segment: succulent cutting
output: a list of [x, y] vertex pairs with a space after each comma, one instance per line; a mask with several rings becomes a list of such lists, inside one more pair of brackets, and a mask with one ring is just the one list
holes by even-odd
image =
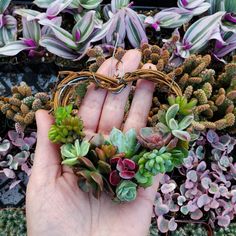
[[[172, 171], [174, 167], [181, 165], [182, 161], [188, 154], [187, 148], [179, 147], [178, 141], [174, 147], [168, 150], [165, 146], [165, 142], [151, 150], [147, 145], [142, 145], [143, 142], [138, 141], [136, 130], [131, 129], [124, 133], [120, 129], [113, 128], [108, 138], [99, 138], [103, 140], [99, 145], [85, 139], [83, 133], [83, 123], [77, 115], [72, 115], [72, 105], [64, 107], [59, 107], [55, 112], [55, 123], [51, 128], [49, 132], [49, 138], [52, 142], [62, 144], [61, 151], [62, 164], [66, 165], [72, 168], [74, 172], [78, 177], [78, 185], [83, 191], [87, 192], [92, 191], [94, 196], [97, 198], [104, 192], [108, 193], [114, 201], [127, 202], [135, 200], [137, 195], [137, 189], [140, 187], [147, 187], [152, 185], [153, 177], [160, 173]], [[191, 122], [186, 115], [188, 121], [185, 126], [186, 128]], [[181, 139], [183, 138], [178, 136], [174, 138]], [[164, 137], [159, 138], [164, 140]]]

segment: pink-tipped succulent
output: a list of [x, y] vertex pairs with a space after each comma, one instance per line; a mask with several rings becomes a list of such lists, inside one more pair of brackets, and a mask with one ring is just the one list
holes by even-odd
[[178, 139], [173, 137], [170, 132], [165, 134], [160, 131], [157, 127], [144, 127], [146, 128], [141, 128], [137, 136], [139, 142], [142, 146], [152, 150], [155, 149], [159, 149], [163, 147], [163, 146], [167, 146], [168, 149], [172, 149], [177, 146]]
[[111, 166], [115, 166], [116, 169], [111, 172], [109, 177], [109, 181], [113, 186], [117, 186], [120, 182], [122, 179], [129, 180], [133, 178], [138, 170], [138, 168], [137, 164], [133, 161], [129, 159], [123, 159], [119, 157], [115, 157], [110, 160]]

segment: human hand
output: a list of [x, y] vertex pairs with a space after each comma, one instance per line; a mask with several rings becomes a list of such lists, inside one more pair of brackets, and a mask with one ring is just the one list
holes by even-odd
[[[48, 131], [53, 121], [52, 117], [45, 111], [38, 111], [36, 116], [38, 131], [38, 138], [33, 169], [27, 189], [26, 206], [28, 235], [32, 236], [43, 235], [56, 236], [65, 235], [72, 236], [77, 235], [84, 236], [114, 236], [125, 235], [144, 236], [147, 234], [151, 219], [154, 199], [161, 175], [157, 176], [152, 187], [145, 189], [139, 189], [137, 198], [132, 202], [121, 204], [114, 203], [105, 193], [98, 199], [94, 198], [91, 193], [85, 193], [80, 190], [77, 185], [77, 178], [69, 167], [60, 165], [60, 153], [58, 145], [52, 144], [48, 139]], [[90, 137], [99, 131], [107, 136], [113, 127], [120, 128], [123, 120], [125, 105], [132, 85], [128, 85], [120, 94], [116, 95], [101, 89], [95, 89], [94, 85], [90, 85], [87, 92], [80, 109], [79, 114], [84, 122], [86, 136]], [[154, 86], [151, 82], [145, 81], [138, 81], [129, 114], [124, 125], [124, 131], [133, 128], [138, 129], [146, 125], [147, 117], [151, 106], [152, 96], [154, 90]], [[137, 69], [141, 58], [141, 53], [137, 50], [129, 50], [125, 55], [120, 62], [112, 58], [105, 61], [97, 72], [109, 76], [124, 72], [131, 72]]]

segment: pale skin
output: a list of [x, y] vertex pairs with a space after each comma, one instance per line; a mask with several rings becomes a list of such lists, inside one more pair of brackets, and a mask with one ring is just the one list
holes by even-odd
[[[93, 197], [91, 193], [85, 193], [80, 190], [77, 185], [77, 179], [70, 168], [60, 164], [60, 153], [59, 146], [51, 143], [48, 139], [48, 131], [54, 119], [45, 111], [40, 110], [36, 114], [38, 137], [34, 165], [27, 189], [26, 202], [27, 224], [28, 236], [117, 236], [121, 235], [138, 236], [146, 236], [149, 228], [153, 209], [153, 204], [161, 175], [155, 177], [154, 185], [146, 189], [139, 189], [137, 197], [135, 201], [129, 203], [119, 204], [114, 203], [105, 193], [98, 200]], [[120, 128], [123, 120], [125, 104], [127, 100], [131, 85], [127, 86], [122, 93], [115, 95], [100, 89], [95, 89], [93, 85], [90, 85], [80, 109], [79, 114], [84, 122], [86, 137], [89, 138], [98, 132], [102, 133], [107, 136], [113, 127]], [[147, 121], [148, 111], [150, 110], [154, 86], [153, 82], [143, 81], [139, 81], [134, 97], [128, 117], [124, 125], [124, 131], [133, 128], [138, 129], [145, 126]], [[137, 69], [141, 58], [141, 53], [137, 50], [129, 50], [122, 59], [122, 62], [117, 62], [114, 58], [107, 59], [97, 72], [109, 76], [113, 76], [125, 72], [131, 72]], [[143, 68], [149, 68], [153, 65], [147, 64]]]

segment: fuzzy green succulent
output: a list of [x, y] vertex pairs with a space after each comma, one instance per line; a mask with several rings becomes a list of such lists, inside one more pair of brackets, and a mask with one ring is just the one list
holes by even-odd
[[183, 141], [189, 141], [191, 140], [191, 136], [185, 129], [189, 127], [194, 119], [193, 115], [182, 116], [184, 117], [179, 116], [180, 109], [180, 105], [179, 104], [175, 104], [171, 106], [170, 106], [166, 112], [163, 112], [160, 116], [160, 122], [156, 125], [163, 134], [170, 133], [175, 137]]
[[26, 236], [26, 220], [24, 212], [24, 210], [20, 208], [16, 209], [11, 208], [7, 208], [5, 209], [1, 209], [0, 212], [0, 235], [3, 236]]
[[219, 230], [215, 231], [215, 236], [235, 236], [236, 234], [236, 223], [232, 223], [226, 228], [220, 228]]
[[51, 126], [50, 130], [48, 135], [50, 140], [55, 143], [72, 143], [77, 139], [84, 136], [83, 131], [83, 123], [81, 119], [77, 116], [73, 116], [71, 115], [72, 111], [72, 105], [71, 105], [64, 107], [60, 107], [56, 110], [55, 115], [55, 124]]
[[197, 224], [187, 224], [183, 226], [178, 228], [176, 231], [172, 232], [171, 231], [171, 236], [207, 236], [208, 234], [208, 233], [205, 227], [201, 225]]
[[148, 235], [146, 236], [161, 236], [161, 234], [158, 230], [158, 228], [156, 222], [154, 222], [154, 219], [149, 228], [149, 230]]

